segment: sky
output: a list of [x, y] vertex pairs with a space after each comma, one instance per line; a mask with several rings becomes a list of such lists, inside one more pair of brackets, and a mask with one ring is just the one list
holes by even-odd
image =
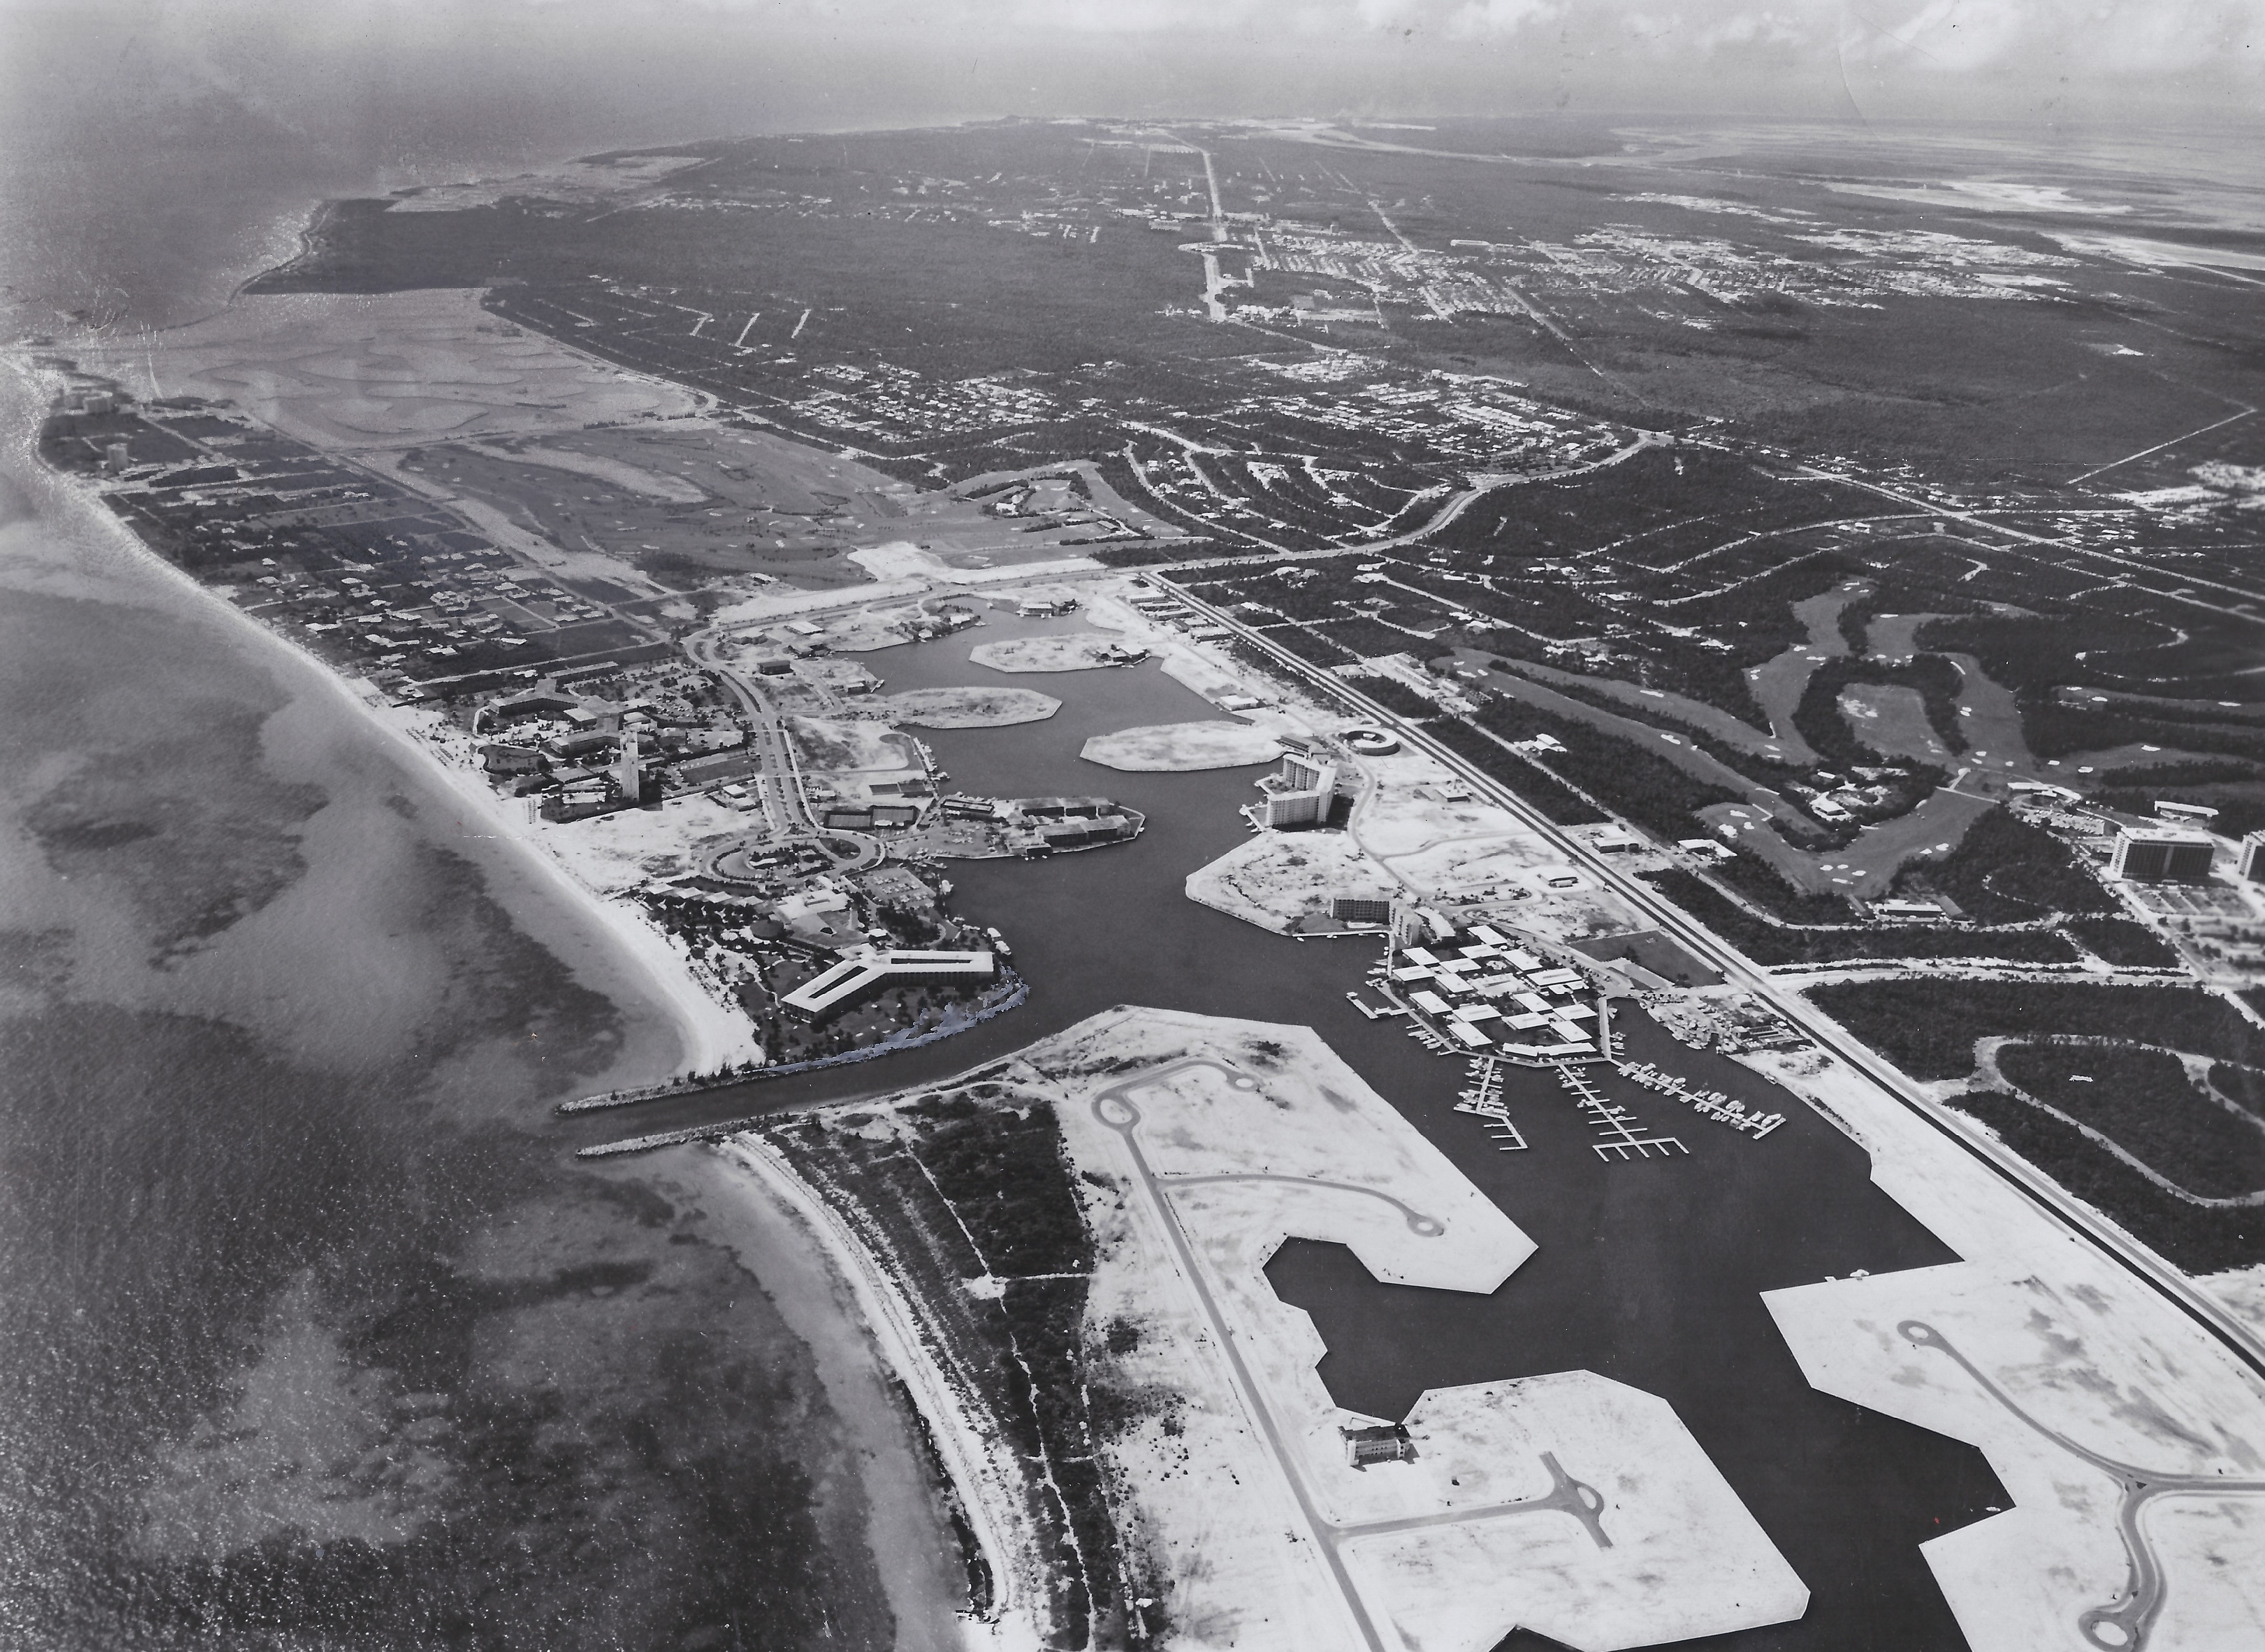
[[413, 165], [421, 126], [439, 148], [459, 146], [466, 127], [528, 135], [614, 127], [645, 137], [892, 125], [1012, 114], [1757, 114], [1861, 120], [1977, 117], [2043, 125], [2254, 117], [2265, 112], [2265, 0], [0, 0], [0, 133], [60, 82], [133, 111], [208, 98], [357, 155], [390, 149]]

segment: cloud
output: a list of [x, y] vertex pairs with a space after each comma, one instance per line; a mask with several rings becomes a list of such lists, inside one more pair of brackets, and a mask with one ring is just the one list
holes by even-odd
[[361, 121], [341, 142], [454, 151], [455, 138], [428, 145], [392, 117], [408, 105], [493, 109], [495, 132], [512, 135], [578, 122], [595, 110], [627, 134], [892, 124], [1009, 113], [1514, 113], [1538, 111], [2073, 119], [2255, 117], [2265, 111], [2265, 0], [0, 0], [0, 91], [54, 55], [9, 48], [45, 33], [98, 42], [78, 56], [91, 81], [113, 84], [137, 73], [223, 92], [259, 117], [328, 134]]

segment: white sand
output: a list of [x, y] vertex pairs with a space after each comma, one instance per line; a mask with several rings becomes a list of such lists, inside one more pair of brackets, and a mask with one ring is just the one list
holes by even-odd
[[876, 579], [890, 582], [920, 581], [968, 586], [998, 586], [1036, 578], [1051, 578], [1099, 570], [1103, 565], [1088, 557], [1078, 556], [1025, 561], [984, 567], [958, 566], [907, 540], [852, 551], [849, 558], [869, 571]]
[[[1817, 1057], [1753, 1055], [1746, 1060], [1797, 1093], [1813, 1095], [1848, 1122], [1871, 1151], [1875, 1181], [1969, 1262], [1948, 1266], [1766, 1293], [1765, 1301], [1814, 1386], [1977, 1445], [2006, 1485], [2017, 1507], [1923, 1547], [1975, 1651], [2081, 1644], [2075, 1625], [2081, 1613], [2109, 1605], [2128, 1583], [2114, 1480], [2020, 1419], [1938, 1346], [1917, 1344], [1899, 1327], [1921, 1321], [2039, 1421], [2086, 1449], [2155, 1474], [2265, 1480], [2265, 1391], [2206, 1332], [2121, 1268], [2069, 1235], [1963, 1151], [1843, 1064]], [[2175, 1505], [2176, 1542], [2165, 1536], [2158, 1548], [2174, 1604], [2149, 1639], [2154, 1652], [2265, 1644], [2265, 1495], [2240, 1500], [2180, 1499]], [[2167, 1531], [2174, 1505], [2158, 1502], [2145, 1517], [2149, 1532]]]
[[679, 1169], [700, 1191], [703, 1207], [715, 1220], [714, 1237], [732, 1247], [792, 1331], [808, 1346], [828, 1401], [843, 1430], [866, 1495], [868, 1539], [898, 1628], [892, 1652], [954, 1652], [971, 1644], [963, 1619], [946, 1603], [965, 1600], [965, 1584], [948, 1519], [887, 1381], [891, 1367], [867, 1329], [856, 1284], [797, 1199], [790, 1203], [745, 1147], [687, 1146], [674, 1150]]
[[968, 1644], [1002, 1652], [1035, 1652], [1039, 1643], [1034, 1614], [1044, 1611], [1031, 1563], [1035, 1545], [1016, 1487], [999, 1468], [994, 1444], [929, 1352], [914, 1312], [888, 1273], [836, 1214], [757, 1136], [732, 1138], [723, 1153], [759, 1182], [766, 1196], [806, 1226], [824, 1249], [888, 1366], [905, 1386], [929, 1427], [994, 1580], [997, 1595], [992, 1621], [965, 1625]]
[[[359, 698], [324, 666], [321, 668], [340, 693], [361, 704], [428, 773], [449, 788], [484, 836], [520, 846], [551, 890], [563, 893], [598, 923], [648, 977], [659, 999], [671, 1006], [682, 1030], [685, 1046], [678, 1064], [680, 1072], [708, 1071], [726, 1064], [761, 1060], [761, 1048], [753, 1024], [744, 1014], [720, 1002], [696, 977], [681, 944], [648, 922], [641, 912], [605, 894], [637, 880], [626, 873], [630, 856], [686, 846], [681, 826], [664, 815], [634, 810], [562, 825], [537, 821], [524, 806], [499, 798], [477, 769], [469, 740], [446, 728], [439, 713], [413, 711]], [[614, 848], [593, 848], [612, 839]], [[449, 752], [445, 761], [434, 747]]]
[[1203, 721], [1136, 727], [1090, 738], [1080, 751], [1082, 759], [1120, 771], [1186, 772], [1252, 766], [1270, 762], [1282, 754], [1280, 738], [1269, 729], [1239, 722]]
[[768, 587], [716, 612], [710, 623], [723, 629], [759, 629], [781, 621], [867, 603], [902, 603], [923, 594], [929, 587], [924, 579], [892, 579], [845, 590], [805, 590], [783, 584]]
[[977, 644], [969, 654], [972, 663], [1002, 673], [1030, 673], [1107, 668], [1116, 663], [1104, 657], [1103, 651], [1119, 644], [1119, 638], [1104, 633], [1083, 632], [1018, 637]]
[[1326, 917], [1336, 895], [1391, 899], [1402, 892], [1399, 884], [1342, 833], [1282, 833], [1263, 832], [1188, 876], [1183, 887], [1187, 899], [1277, 933], [1288, 934], [1299, 919]]
[[[1095, 1323], [1129, 1317], [1142, 1332], [1124, 1375], [1183, 1397], [1181, 1434], [1145, 1425], [1109, 1452], [1170, 1580], [1169, 1610], [1195, 1643], [1296, 1651], [1362, 1644], [1325, 1554], [1337, 1548], [1362, 1606], [1413, 1645], [1485, 1650], [1521, 1623], [1584, 1647], [1630, 1647], [1785, 1620], [1804, 1611], [1808, 1594], [1664, 1401], [1584, 1372], [1427, 1394], [1409, 1419], [1421, 1437], [1417, 1461], [1354, 1470], [1338, 1430], [1374, 1422], [1335, 1407], [1315, 1369], [1325, 1350], [1307, 1315], [1276, 1298], [1262, 1269], [1289, 1235], [1347, 1244], [1378, 1278], [1428, 1288], [1489, 1292], [1532, 1252], [1532, 1241], [1308, 1030], [1136, 1009], [1097, 1016], [1027, 1052], [1026, 1065], [1051, 1078], [1072, 1160], [1089, 1179], [1080, 1185], [1102, 1249], [1089, 1313]], [[1499, 1504], [1549, 1490], [1543, 1451], [1597, 1492], [1609, 1548], [1566, 1512], [1502, 1515]], [[1124, 1103], [1139, 1110], [1128, 1147]], [[1184, 1234], [1191, 1276], [1169, 1235]]]
[[985, 728], [1016, 725], [1050, 719], [1060, 709], [1060, 700], [1032, 690], [974, 687], [914, 689], [887, 696], [880, 702], [893, 723], [936, 729]]

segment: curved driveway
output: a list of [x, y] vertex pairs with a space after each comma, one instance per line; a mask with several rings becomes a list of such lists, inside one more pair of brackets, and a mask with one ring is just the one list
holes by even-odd
[[1260, 1385], [1242, 1356], [1238, 1336], [1212, 1292], [1203, 1267], [1168, 1195], [1173, 1184], [1251, 1181], [1288, 1183], [1382, 1198], [1402, 1212], [1411, 1231], [1426, 1238], [1444, 1236], [1447, 1224], [1375, 1189], [1263, 1173], [1224, 1173], [1182, 1176], [1154, 1172], [1138, 1139], [1143, 1115], [1132, 1097], [1190, 1069], [1206, 1068], [1222, 1074], [1238, 1090], [1256, 1095], [1261, 1087], [1252, 1076], [1216, 1060], [1192, 1057], [1103, 1091], [1091, 1103], [1096, 1119], [1120, 1137], [1196, 1299], [1230, 1367], [1234, 1384], [1322, 1557], [1365, 1644], [1373, 1652], [1387, 1652], [1387, 1646], [1344, 1562], [1343, 1546], [1358, 1538], [1532, 1514], [1562, 1513], [1581, 1524], [1599, 1548], [1612, 1546], [1599, 1520], [1605, 1500], [1595, 1488], [1566, 1474], [1550, 1452], [1540, 1459], [1553, 1481], [1551, 1490], [1536, 1497], [1472, 1509], [1380, 1521], [1340, 1525], [1323, 1518], [1307, 1484], [1299, 1453], [1289, 1445]]

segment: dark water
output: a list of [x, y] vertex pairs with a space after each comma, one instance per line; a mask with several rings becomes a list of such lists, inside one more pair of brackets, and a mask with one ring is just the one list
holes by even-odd
[[805, 1351], [667, 1160], [593, 1175], [561, 1153], [546, 1103], [562, 1090], [666, 1070], [679, 1049], [673, 1022], [578, 913], [557, 908], [525, 865], [458, 833], [457, 814], [310, 669], [142, 564], [37, 480], [0, 493], [0, 1645], [667, 1646], [760, 1614], [767, 1645], [890, 1639], [890, 1604], [867, 1543], [863, 1487]]
[[[863, 1485], [811, 1360], [728, 1244], [681, 1156], [583, 1169], [566, 1150], [615, 1126], [556, 1124], [552, 1098], [664, 1071], [678, 1042], [650, 986], [510, 855], [462, 834], [455, 810], [310, 672], [125, 549], [105, 518], [37, 472], [23, 441], [42, 397], [13, 378], [0, 415], [0, 1646], [683, 1648], [889, 1643], [890, 1583], [921, 1558], [869, 1552]], [[1085, 734], [1209, 713], [1147, 666], [1028, 681], [1070, 702], [1041, 727], [927, 735], [962, 786], [996, 792], [1108, 791], [1150, 814], [1139, 844], [1047, 862], [959, 867], [960, 904], [1009, 929], [1035, 992], [1025, 1009], [942, 1046], [762, 1095], [848, 1094], [951, 1072], [1122, 1001], [1313, 1024], [1541, 1241], [1542, 1253], [1488, 1303], [1382, 1290], [1317, 1249], [1285, 1254], [1277, 1277], [1331, 1339], [1327, 1377], [1350, 1404], [1395, 1410], [1420, 1386], [1582, 1364], [1667, 1394], [1819, 1596], [1807, 1646], [1865, 1645], [1867, 1598], [1885, 1645], [1955, 1645], [1911, 1544], [1974, 1501], [1972, 1453], [1810, 1395], [1752, 1297], [1766, 1285], [1941, 1258], [1869, 1186], [1854, 1151], [1805, 1115], [1763, 1144], [1717, 1143], [1693, 1164], [1602, 1172], [1565, 1132], [1554, 1090], [1524, 1104], [1533, 1154], [1511, 1164], [1448, 1109], [1458, 1072], [1343, 1005], [1367, 942], [1287, 942], [1183, 900], [1185, 874], [1240, 839], [1249, 773], [1118, 775], [1079, 762]], [[315, 194], [466, 171], [397, 136], [375, 103], [343, 116], [316, 142], [237, 97], [91, 98], [80, 76], [56, 72], [37, 98], [17, 87], [0, 201], [11, 335], [54, 329], [69, 309], [135, 326], [198, 314], [278, 250]], [[874, 656], [893, 688], [982, 679], [961, 643]], [[458, 157], [507, 153], [524, 134], [476, 132]], [[599, 148], [612, 134], [559, 130], [554, 149]]]
[[[1009, 730], [924, 733], [958, 785], [977, 792], [1106, 793], [1148, 812], [1148, 827], [1136, 845], [1034, 862], [951, 862], [960, 907], [1008, 929], [1033, 990], [1026, 1008], [959, 1038], [899, 1059], [673, 1103], [672, 1123], [797, 1100], [867, 1094], [961, 1070], [1116, 1004], [1131, 1003], [1312, 1026], [1540, 1244], [1538, 1254], [1489, 1299], [1380, 1284], [1343, 1246], [1292, 1241], [1268, 1270], [1281, 1295], [1312, 1314], [1330, 1350], [1320, 1372], [1338, 1401], [1369, 1415], [1404, 1415], [1424, 1388], [1584, 1368], [1666, 1397], [1813, 1592], [1803, 1622], [1707, 1641], [1722, 1647], [1948, 1652], [1965, 1644], [1917, 1547], [2008, 1501], [1977, 1452], [1810, 1389], [1759, 1299], [1759, 1292], [1837, 1277], [1951, 1263], [1958, 1258], [1870, 1183], [1867, 1155], [1830, 1125], [1727, 1058], [1686, 1050], [1635, 1010], [1620, 1015], [1628, 1052], [1757, 1105], [1788, 1113], [1788, 1124], [1756, 1142], [1613, 1076], [1603, 1088], [1692, 1150], [1687, 1159], [1605, 1164], [1567, 1095], [1548, 1074], [1514, 1073], [1508, 1094], [1531, 1151], [1503, 1154], [1474, 1119], [1452, 1111], [1463, 1064], [1426, 1054], [1392, 1022], [1368, 1022], [1342, 998], [1375, 956], [1371, 940], [1292, 942], [1185, 901], [1184, 876], [1248, 834], [1234, 811], [1259, 768], [1186, 775], [1122, 775], [1077, 758], [1087, 736], [1132, 725], [1218, 716], [1152, 664], [1127, 670], [1011, 677], [1067, 702], [1048, 723]], [[972, 642], [1085, 623], [994, 619], [981, 633], [863, 657], [892, 690], [1000, 679], [965, 662]], [[642, 1110], [588, 1130], [591, 1140], [660, 1124], [661, 1110]]]
[[[19, 367], [0, 363], [0, 1648], [664, 1648], [890, 1644], [929, 1646], [943, 1528], [876, 1562], [860, 1447], [757, 1276], [731, 1192], [681, 1154], [594, 1172], [564, 1153], [548, 1112], [557, 1094], [656, 1077], [679, 1059], [680, 1036], [651, 984], [521, 859], [464, 831], [458, 809], [312, 669], [140, 555], [102, 513], [40, 470], [29, 448], [46, 391]], [[56, 331], [75, 310], [124, 329], [199, 315], [280, 248], [316, 193], [404, 180], [382, 117], [341, 148], [218, 95], [141, 100], [85, 74], [28, 84], [21, 55], [9, 62], [0, 168], [0, 318], [10, 338]]]

